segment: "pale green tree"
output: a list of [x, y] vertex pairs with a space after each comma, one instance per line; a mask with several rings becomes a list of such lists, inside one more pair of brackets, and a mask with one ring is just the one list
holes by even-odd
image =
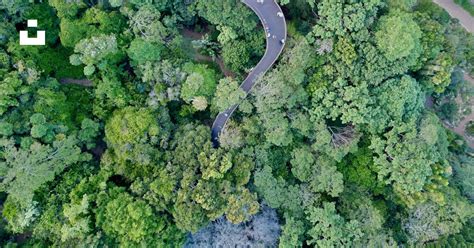
[[90, 155], [81, 153], [81, 149], [77, 145], [77, 139], [73, 136], [68, 137], [61, 137], [50, 146], [34, 142], [28, 149], [20, 148], [16, 148], [12, 140], [2, 140], [1, 146], [4, 151], [0, 160], [0, 170], [2, 171], [3, 179], [1, 186], [2, 191], [6, 192], [22, 206], [27, 206], [32, 202], [35, 191], [48, 182], [52, 181], [54, 177], [68, 167], [83, 161], [90, 159]]
[[220, 80], [215, 93], [214, 102], [216, 106], [219, 111], [223, 111], [232, 106], [237, 104], [245, 97], [245, 93], [239, 86], [238, 82], [230, 78], [225, 78]]
[[362, 233], [360, 229], [360, 225], [358, 221], [352, 220], [348, 222], [336, 212], [335, 205], [333, 202], [324, 202], [322, 208], [312, 207], [307, 210], [307, 218], [312, 226], [307, 233], [310, 238], [307, 242], [310, 245], [314, 245], [318, 247], [334, 247], [338, 246], [343, 247], [350, 247], [362, 237]]
[[93, 67], [97, 64], [106, 60], [108, 56], [111, 56], [119, 52], [118, 47], [117, 41], [115, 35], [108, 35], [102, 34], [88, 39], [84, 39], [77, 43], [74, 50], [75, 54], [71, 55], [70, 60], [71, 64], [76, 65], [82, 64], [86, 65], [85, 74], [87, 76], [91, 75], [94, 71]]
[[409, 56], [418, 57], [421, 52], [421, 48], [420, 39], [422, 34], [420, 28], [414, 20], [412, 14], [396, 10], [381, 18], [378, 24], [378, 29], [376, 34], [375, 34], [377, 45], [380, 50], [390, 62], [399, 59]]

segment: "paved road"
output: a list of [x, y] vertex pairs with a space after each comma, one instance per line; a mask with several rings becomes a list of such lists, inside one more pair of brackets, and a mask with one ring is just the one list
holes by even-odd
[[455, 4], [453, 0], [433, 0], [433, 2], [437, 4], [441, 7], [445, 9], [452, 17], [458, 19], [461, 25], [467, 30], [472, 33], [474, 33], [474, 17], [473, 17], [459, 5]]
[[[286, 41], [287, 31], [286, 22], [280, 7], [274, 0], [264, 0], [262, 4], [255, 0], [240, 0], [255, 12], [259, 18], [265, 30], [266, 37], [266, 51], [263, 57], [239, 87], [245, 91], [247, 95], [254, 85], [258, 77], [266, 72], [275, 62], [280, 55], [284, 47], [284, 41]], [[218, 139], [221, 132], [237, 107], [239, 105], [235, 105], [224, 111], [218, 114], [213, 124], [211, 135], [214, 146], [217, 147], [219, 143]]]

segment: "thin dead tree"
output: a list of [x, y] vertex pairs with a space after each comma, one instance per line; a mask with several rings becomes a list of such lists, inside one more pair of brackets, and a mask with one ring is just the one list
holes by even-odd
[[347, 145], [356, 137], [356, 134], [355, 127], [351, 125], [350, 125], [342, 127], [338, 127], [328, 126], [328, 129], [332, 136], [331, 143], [334, 148], [336, 148]]

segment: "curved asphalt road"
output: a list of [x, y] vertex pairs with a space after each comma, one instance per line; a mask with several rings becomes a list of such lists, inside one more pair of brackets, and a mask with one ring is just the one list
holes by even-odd
[[[264, 56], [249, 74], [240, 86], [240, 88], [248, 94], [254, 85], [257, 78], [265, 73], [275, 62], [280, 55], [284, 47], [284, 41], [286, 41], [287, 31], [286, 22], [280, 7], [274, 0], [263, 0], [263, 4], [256, 0], [240, 0], [255, 12], [259, 18], [265, 30], [266, 37], [266, 50]], [[218, 114], [213, 124], [211, 133], [212, 141], [216, 148], [219, 144], [219, 135], [223, 129], [238, 105], [235, 105]]]

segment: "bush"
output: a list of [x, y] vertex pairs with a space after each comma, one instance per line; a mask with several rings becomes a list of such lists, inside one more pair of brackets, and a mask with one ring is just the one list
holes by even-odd
[[451, 122], [454, 121], [455, 118], [458, 112], [458, 105], [454, 102], [448, 102], [441, 105], [438, 114], [441, 119], [446, 120]]
[[474, 136], [474, 122], [472, 121], [468, 123], [465, 130], [468, 135], [472, 137]]

